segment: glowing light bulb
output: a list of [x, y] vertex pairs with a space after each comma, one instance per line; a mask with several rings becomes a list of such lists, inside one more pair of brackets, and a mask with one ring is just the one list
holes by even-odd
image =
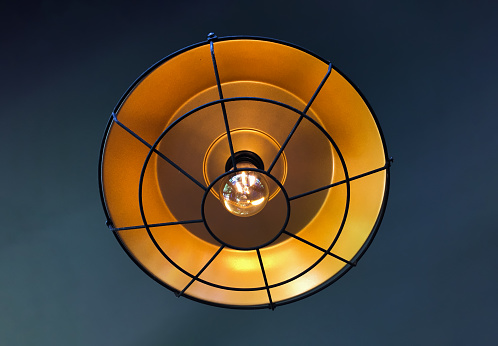
[[[225, 177], [221, 182], [220, 187], [220, 199], [222, 203], [229, 212], [235, 215], [245, 217], [253, 216], [262, 210], [265, 206], [269, 198], [269, 191], [267, 181], [263, 174], [253, 171], [239, 171]], [[240, 164], [239, 168], [248, 167], [255, 167], [249, 164]]]

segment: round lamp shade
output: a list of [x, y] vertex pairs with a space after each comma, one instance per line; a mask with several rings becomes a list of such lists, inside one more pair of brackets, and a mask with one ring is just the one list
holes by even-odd
[[211, 33], [208, 40], [183, 49], [156, 63], [134, 82], [116, 106], [105, 131], [100, 157], [99, 179], [101, 194], [108, 225], [122, 246], [138, 266], [154, 279], [178, 295], [213, 305], [238, 308], [273, 308], [306, 297], [331, 284], [355, 265], [373, 240], [381, 221], [387, 201], [390, 163], [381, 129], [372, 110], [357, 88], [328, 61], [300, 47], [273, 39], [249, 37], [217, 37]]

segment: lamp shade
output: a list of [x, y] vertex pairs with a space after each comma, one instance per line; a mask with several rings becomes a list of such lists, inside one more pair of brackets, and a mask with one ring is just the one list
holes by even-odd
[[101, 195], [108, 226], [134, 262], [155, 280], [179, 295], [217, 306], [241, 308], [272, 308], [301, 299], [333, 283], [355, 265], [370, 245], [379, 227], [387, 202], [390, 162], [380, 126], [372, 110], [358, 89], [330, 62], [298, 46], [272, 39], [251, 37], [217, 37], [211, 33], [208, 40], [185, 48], [159, 61], [135, 81], [116, 106], [106, 127], [100, 155], [99, 178]]

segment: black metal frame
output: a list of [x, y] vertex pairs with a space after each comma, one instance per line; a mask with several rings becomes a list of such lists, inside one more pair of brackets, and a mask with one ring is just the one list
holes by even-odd
[[[176, 120], [165, 129], [152, 145], [148, 143], [117, 119], [117, 114], [121, 106], [136, 86], [148, 75], [166, 61], [186, 51], [207, 43], [201, 42], [178, 51], [166, 57], [155, 64], [146, 71], [129, 87], [116, 106], [106, 127], [101, 147], [99, 161], [99, 188], [107, 225], [113, 232], [121, 245], [136, 264], [153, 279], [174, 292], [177, 296], [181, 296], [210, 305], [229, 308], [248, 309], [271, 308], [291, 303], [311, 295], [327, 287], [341, 277], [355, 265], [367, 250], [376, 235], [384, 214], [387, 203], [389, 188], [391, 159], [388, 157], [385, 139], [375, 114], [365, 98], [353, 83], [328, 61], [309, 51], [298, 46], [282, 41], [266, 38], [246, 36], [235, 36], [220, 38], [213, 34], [209, 34], [207, 42], [210, 46], [212, 61], [220, 99], [205, 104], [189, 111]], [[241, 170], [237, 168], [236, 154], [233, 149], [225, 103], [243, 101], [263, 102], [286, 108], [291, 111], [296, 113], [300, 116], [271, 164], [267, 170], [257, 169], [242, 169], [257, 171], [266, 175], [277, 183], [284, 194], [287, 205], [287, 215], [283, 227], [273, 239], [264, 244], [251, 248], [241, 248], [222, 242], [209, 228], [204, 213], [204, 205], [206, 197], [217, 181], [226, 175]], [[234, 40], [248, 39], [268, 41], [296, 48], [315, 57], [329, 65], [328, 71], [303, 111], [294, 108], [286, 104], [274, 100], [252, 97], [246, 97], [224, 98], [218, 72], [214, 51], [215, 41]], [[349, 177], [346, 164], [338, 147], [331, 137], [319, 124], [306, 114], [333, 69], [350, 83], [362, 98], [372, 114], [381, 137], [385, 156], [385, 165], [378, 168], [353, 177]], [[216, 178], [208, 187], [198, 181], [167, 157], [156, 149], [159, 143], [168, 132], [181, 121], [200, 110], [217, 104], [221, 105], [230, 151], [233, 170], [225, 173]], [[149, 148], [149, 152], [143, 165], [139, 185], [139, 205], [144, 225], [115, 228], [109, 215], [106, 204], [102, 184], [102, 158], [108, 133], [113, 122], [120, 126]], [[295, 196], [289, 197], [281, 183], [274, 177], [270, 173], [298, 126], [305, 119], [310, 122], [324, 134], [336, 151], [341, 162], [345, 176], [344, 180], [310, 191]], [[153, 153], [165, 160], [197, 185], [204, 190], [204, 194], [201, 205], [201, 219], [151, 224], [147, 223], [142, 197], [143, 181], [145, 171]], [[339, 230], [327, 250], [285, 230], [290, 214], [290, 202], [296, 199], [304, 197], [346, 183], [346, 203], [342, 221]], [[386, 170], [386, 182], [383, 202], [375, 224], [367, 240], [351, 261], [342, 258], [332, 253], [332, 249], [341, 235], [348, 213], [350, 197], [350, 182], [383, 170]], [[149, 228], [164, 226], [202, 222], [215, 240], [221, 244], [216, 252], [198, 273], [194, 275], [186, 271], [168, 257], [158, 244]], [[302, 272], [293, 277], [278, 283], [269, 286], [260, 249], [270, 244], [283, 234], [294, 238], [324, 253], [315, 263]], [[265, 283], [265, 287], [241, 288], [223, 286], [203, 280], [199, 277], [205, 269], [210, 265], [225, 247], [228, 247], [243, 251], [256, 251]], [[120, 230], [139, 229], [145, 229], [159, 252], [177, 269], [192, 279], [181, 292], [171, 287], [150, 273], [131, 253], [118, 235]], [[285, 284], [298, 278], [310, 271], [328, 255], [335, 258], [347, 264], [341, 270], [328, 280], [317, 287], [292, 298], [274, 303], [272, 299], [270, 289]], [[225, 305], [202, 300], [186, 294], [187, 289], [196, 281], [221, 289], [239, 291], [247, 291], [266, 290], [268, 295], [268, 304], [248, 306], [244, 305], [240, 306]]]
[[[147, 145], [150, 149], [142, 168], [139, 184], [139, 206], [144, 225], [135, 227], [145, 228], [151, 240], [158, 250], [173, 266], [184, 274], [204, 284], [221, 289], [239, 291], [243, 291], [268, 290], [275, 287], [286, 284], [300, 277], [308, 272], [321, 262], [330, 252], [340, 236], [346, 220], [349, 207], [350, 193], [350, 181], [345, 162], [341, 153], [338, 147], [331, 137], [317, 122], [307, 115], [300, 111], [286, 104], [274, 100], [252, 97], [236, 97], [217, 100], [204, 104], [189, 111], [177, 119], [164, 130], [158, 137], [152, 146]], [[254, 101], [270, 103], [286, 108], [301, 115], [300, 118], [308, 120], [322, 132], [327, 138], [336, 151], [338, 155], [342, 165], [346, 179], [330, 187], [336, 186], [342, 184], [346, 184], [347, 188], [346, 203], [345, 209], [340, 227], [336, 235], [328, 249], [323, 251], [324, 253], [313, 265], [293, 277], [281, 282], [264, 287], [248, 288], [241, 288], [224, 286], [212, 283], [199, 278], [200, 273], [195, 276], [181, 267], [168, 256], [158, 244], [148, 225], [143, 204], [143, 182], [147, 166], [151, 158], [153, 153], [158, 153], [156, 149], [160, 142], [167, 134], [171, 130], [183, 120], [202, 109], [221, 103], [235, 102], [236, 101]], [[265, 174], [276, 182], [286, 197], [288, 214], [284, 226], [280, 231], [277, 236], [270, 241], [255, 248], [242, 248], [225, 243], [215, 236], [208, 226], [204, 213], [204, 202], [207, 195], [216, 182], [232, 172], [225, 172], [213, 181], [208, 188], [202, 187], [204, 191], [204, 195], [201, 205], [201, 212], [202, 218], [198, 220], [187, 220], [174, 223], [177, 224], [198, 222], [202, 221], [209, 232], [215, 240], [221, 243], [223, 247], [226, 246], [239, 250], [257, 250], [268, 245], [274, 241], [284, 232], [290, 213], [290, 201], [304, 196], [301, 195], [288, 197], [286, 191], [278, 180], [266, 171], [255, 169], [242, 168], [234, 171], [248, 170], [257, 171]], [[332, 256], [340, 260], [349, 265], [355, 265], [350, 262], [336, 255]], [[328, 187], [321, 188], [307, 192], [306, 195], [321, 191]], [[324, 250], [314, 244], [315, 249]], [[309, 242], [303, 241], [304, 243], [309, 244]], [[132, 133], [133, 137], [137, 135]], [[296, 239], [301, 240], [298, 236]], [[132, 131], [124, 127], [128, 131]], [[278, 304], [274, 304], [271, 308]]]

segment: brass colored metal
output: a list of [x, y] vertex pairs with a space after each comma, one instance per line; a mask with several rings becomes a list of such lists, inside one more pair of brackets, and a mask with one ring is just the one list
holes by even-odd
[[[272, 307], [308, 294], [325, 285], [347, 268], [346, 262], [327, 255], [313, 247], [285, 234], [263, 248], [258, 246], [272, 239], [285, 224], [285, 230], [325, 249], [329, 248], [340, 230], [346, 209], [347, 217], [341, 233], [330, 251], [348, 261], [354, 261], [369, 243], [379, 224], [387, 196], [388, 170], [383, 170], [350, 182], [350, 199], [345, 184], [290, 201], [289, 224], [284, 223], [288, 207], [281, 188], [273, 181], [270, 185], [270, 199], [266, 207], [255, 216], [240, 219], [226, 211], [217, 199], [217, 188], [210, 189], [204, 205], [205, 220], [216, 235], [229, 245], [223, 247], [208, 231], [202, 222], [149, 228], [158, 246], [169, 256], [169, 261], [159, 252], [144, 227], [115, 232], [125, 248], [138, 264], [155, 279], [173, 290], [191, 298], [212, 304], [241, 307], [266, 307], [271, 293]], [[275, 100], [303, 110], [328, 70], [328, 64], [308, 52], [277, 42], [250, 38], [213, 41], [224, 98], [247, 96]], [[158, 64], [136, 84], [123, 101], [116, 113], [117, 119], [152, 146], [165, 129], [190, 110], [219, 98], [211, 57], [210, 47], [208, 43], [195, 46]], [[339, 72], [333, 70], [307, 113], [328, 132], [342, 153], [350, 177], [386, 166], [386, 149], [375, 118], [361, 95]], [[206, 188], [222, 174], [230, 152], [220, 103], [198, 111], [174, 125], [158, 144], [157, 150], [181, 167]], [[144, 225], [138, 198], [140, 176], [149, 148], [113, 122], [106, 136], [101, 170], [105, 206], [115, 228]], [[338, 153], [318, 128], [305, 119], [300, 124], [271, 173], [290, 197], [343, 180], [347, 177]], [[201, 205], [205, 191], [156, 154], [152, 155], [144, 171], [141, 195], [144, 214], [148, 224], [202, 219]], [[297, 113], [273, 104], [248, 100], [225, 103], [234, 151], [248, 150], [257, 153], [268, 167], [299, 117]], [[259, 248], [255, 250], [240, 250], [235, 247]]]

